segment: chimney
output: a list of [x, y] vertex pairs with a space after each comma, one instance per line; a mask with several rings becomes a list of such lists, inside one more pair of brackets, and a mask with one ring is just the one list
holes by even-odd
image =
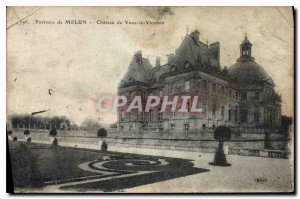
[[174, 54], [172, 53], [170, 54], [168, 54], [167, 57], [167, 62], [168, 64], [172, 64], [172, 63], [174, 59]]
[[217, 60], [218, 61], [218, 65], [220, 65], [220, 44], [218, 41], [213, 43], [208, 45], [209, 48], [212, 53]]
[[135, 54], [136, 60], [137, 58], [138, 63], [142, 63], [142, 51], [140, 50], [136, 52]]
[[162, 59], [158, 56], [157, 55], [156, 60], [155, 66], [158, 67], [160, 66], [160, 59]]

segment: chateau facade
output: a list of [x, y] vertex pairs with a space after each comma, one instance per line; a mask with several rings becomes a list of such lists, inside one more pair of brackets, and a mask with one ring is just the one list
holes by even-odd
[[[167, 111], [165, 112], [160, 112], [160, 105], [152, 109], [148, 112], [140, 112], [136, 111], [126, 112], [126, 106], [118, 110], [118, 132], [131, 132], [166, 131], [172, 132], [195, 131], [207, 128], [213, 128], [220, 125], [225, 125], [231, 127], [239, 127], [264, 129], [276, 127], [280, 125], [281, 112], [281, 97], [274, 89], [274, 83], [272, 79], [261, 65], [257, 64], [252, 56], [252, 45], [246, 35], [240, 46], [240, 56], [237, 60], [237, 62], [228, 68], [220, 66], [220, 43], [216, 42], [209, 45], [199, 41], [199, 31], [195, 30], [190, 35], [186, 35], [181, 44], [174, 54], [169, 54], [167, 64], [161, 65], [159, 56], [157, 59], [154, 67], [150, 64], [149, 60], [143, 57], [141, 51], [135, 53], [126, 73], [119, 84], [118, 95], [123, 95], [132, 100], [136, 96], [142, 96], [146, 98], [149, 96], [197, 96], [201, 104], [202, 112], [189, 112], [183, 113]], [[188, 101], [187, 107], [190, 111], [191, 102]]]

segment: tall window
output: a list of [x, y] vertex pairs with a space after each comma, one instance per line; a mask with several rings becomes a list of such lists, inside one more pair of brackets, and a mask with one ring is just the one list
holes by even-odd
[[162, 112], [158, 112], [158, 121], [162, 121], [163, 119], [163, 113]]
[[221, 108], [221, 120], [224, 120], [225, 111], [225, 107], [223, 105]]
[[171, 112], [171, 118], [175, 118], [176, 114], [175, 112]]
[[216, 83], [213, 83], [212, 89], [215, 94], [216, 91]]
[[221, 88], [222, 95], [225, 95], [225, 87], [223, 85]]
[[229, 98], [232, 98], [232, 91], [233, 90], [229, 89], [229, 93], [228, 94]]
[[242, 97], [241, 95], [243, 101], [244, 99], [246, 102], [247, 98], [247, 92], [242, 92]]
[[207, 88], [207, 81], [205, 80], [203, 80], [203, 89], [206, 90]]
[[144, 123], [145, 119], [145, 112], [142, 112], [142, 120]]
[[237, 107], [234, 112], [235, 122], [239, 121], [238, 120], [238, 112]]
[[170, 129], [173, 130], [175, 129], [175, 124], [173, 123], [170, 124]]
[[259, 100], [259, 92], [255, 92], [255, 100]]
[[257, 107], [254, 113], [254, 122], [259, 122], [259, 110]]
[[153, 110], [150, 110], [149, 113], [149, 119], [151, 123], [153, 120]]
[[124, 121], [125, 116], [125, 112], [123, 111], [121, 111], [120, 116], [120, 120], [123, 121]]
[[213, 104], [212, 111], [213, 118], [215, 118], [216, 106], [217, 105]]
[[185, 123], [184, 125], [184, 129], [185, 131], [189, 131], [189, 123]]
[[163, 95], [163, 91], [161, 89], [159, 92], [159, 96], [162, 97]]
[[247, 122], [248, 120], [248, 111], [246, 110], [241, 110], [241, 116], [240, 114], [241, 122]]
[[228, 121], [231, 121], [231, 110], [228, 110]]

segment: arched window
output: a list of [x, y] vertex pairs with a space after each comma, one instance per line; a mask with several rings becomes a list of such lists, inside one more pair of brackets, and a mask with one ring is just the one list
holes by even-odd
[[188, 62], [186, 62], [184, 66], [184, 68], [189, 68], [190, 67], [190, 63]]
[[176, 71], [175, 70], [175, 66], [173, 66], [170, 68], [170, 72]]

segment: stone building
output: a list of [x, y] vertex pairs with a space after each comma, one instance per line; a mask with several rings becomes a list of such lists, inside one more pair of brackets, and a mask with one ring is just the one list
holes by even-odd
[[[275, 127], [280, 125], [281, 111], [281, 97], [274, 91], [274, 83], [263, 67], [255, 62], [255, 59], [251, 56], [252, 46], [246, 35], [240, 46], [240, 56], [237, 60], [237, 62], [228, 68], [220, 66], [220, 42], [215, 42], [209, 45], [199, 41], [199, 31], [196, 30], [189, 35], [186, 35], [181, 44], [174, 54], [169, 54], [167, 63], [162, 65], [158, 56], [154, 68], [150, 63], [148, 59], [144, 58], [141, 51], [135, 53], [126, 73], [119, 84], [118, 95], [124, 95], [131, 99], [137, 96], [141, 96], [146, 97], [151, 95], [160, 96], [182, 96], [187, 95], [198, 96], [201, 103], [202, 112], [198, 113], [189, 112], [185, 113], [173, 112], [169, 111], [163, 112], [159, 112], [160, 106], [155, 107], [148, 112], [138, 112], [137, 110], [129, 112], [125, 111], [126, 106], [118, 110], [118, 132], [133, 132], [162, 131], [174, 132], [195, 131], [207, 128], [213, 128], [220, 125], [224, 125], [232, 127], [238, 127], [266, 129]], [[189, 101], [187, 104], [189, 110], [191, 105]]]

